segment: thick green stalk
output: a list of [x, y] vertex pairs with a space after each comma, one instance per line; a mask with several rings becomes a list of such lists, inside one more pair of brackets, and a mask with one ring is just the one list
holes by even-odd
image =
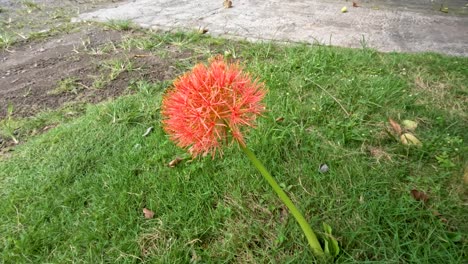
[[246, 147], [241, 147], [244, 152], [268, 182], [280, 198], [284, 203], [295, 218], [301, 227], [307, 239], [310, 246], [315, 254], [321, 257], [324, 253], [315, 234], [308, 223], [287, 195], [281, 188], [275, 180], [270, 174], [260, 161], [256, 158], [255, 154]]

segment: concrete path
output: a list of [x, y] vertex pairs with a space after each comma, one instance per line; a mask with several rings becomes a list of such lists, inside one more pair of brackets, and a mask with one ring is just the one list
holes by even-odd
[[[438, 11], [420, 12], [414, 9], [397, 8], [389, 6], [376, 6], [368, 1], [356, 1], [361, 7], [352, 7], [352, 1], [336, 0], [233, 0], [232, 8], [223, 8], [223, 0], [133, 0], [122, 2], [115, 6], [80, 15], [75, 21], [94, 20], [103, 22], [111, 19], [120, 20], [131, 20], [144, 27], [166, 30], [206, 28], [211, 35], [245, 38], [251, 40], [272, 40], [329, 44], [339, 46], [359, 48], [364, 45], [382, 51], [418, 52], [431, 51], [453, 55], [468, 56], [468, 16], [464, 15], [467, 7], [461, 3], [458, 15], [449, 14], [454, 9], [450, 9], [448, 14]], [[346, 5], [348, 12], [342, 14], [341, 9]]]

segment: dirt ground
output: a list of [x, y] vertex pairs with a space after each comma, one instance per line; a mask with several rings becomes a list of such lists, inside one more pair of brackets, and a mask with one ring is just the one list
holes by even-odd
[[[105, 27], [85, 24], [74, 29], [72, 33], [64, 32], [31, 40], [22, 40], [0, 51], [0, 120], [8, 114], [8, 106], [12, 105], [12, 117], [26, 117], [35, 115], [41, 111], [59, 108], [66, 104], [74, 103], [99, 102], [129, 92], [128, 87], [132, 81], [144, 80], [149, 82], [173, 79], [179, 73], [173, 66], [176, 59], [187, 55], [171, 51], [163, 58], [145, 51], [137, 50], [123, 50], [119, 47], [122, 37], [139, 33], [125, 32], [107, 29]], [[84, 10], [107, 3], [112, 3], [112, 1], [52, 1], [53, 5], [41, 6], [39, 11], [28, 18], [21, 20], [17, 16], [21, 8], [17, 1], [10, 1], [0, 0], [4, 10], [2, 14], [4, 19], [9, 13], [18, 23], [26, 21], [30, 22], [47, 16], [47, 10], [65, 7], [70, 8], [80, 8]], [[12, 24], [9, 30], [29, 34], [30, 27], [20, 28]], [[51, 19], [48, 24], [49, 27], [67, 23]]]
[[[79, 53], [80, 46], [85, 39], [89, 39], [90, 45], [96, 46], [108, 41], [118, 41], [120, 37], [120, 32], [101, 32], [97, 30], [91, 30], [70, 34], [65, 32], [54, 37], [47, 37], [51, 29], [62, 26], [68, 22], [70, 17], [83, 11], [88, 11], [112, 2], [110, 1], [69, 1], [47, 1], [43, 0], [35, 1], [0, 0], [0, 36], [5, 46], [0, 51], [0, 120], [7, 114], [8, 105], [13, 105], [13, 116], [30, 116], [42, 110], [58, 107], [84, 94], [93, 94], [89, 91], [81, 91], [75, 94], [65, 93], [51, 93], [60, 81], [70, 75], [75, 75], [86, 86], [86, 74], [92, 72], [93, 57], [84, 53]], [[100, 91], [94, 91], [95, 96], [88, 95], [90, 100], [98, 100], [100, 94], [109, 93], [104, 89]], [[111, 89], [113, 94], [117, 94], [120, 89]], [[11, 44], [6, 42], [11, 40], [15, 41]]]
[[151, 82], [170, 81], [182, 73], [182, 69], [175, 67], [178, 62], [191, 58], [192, 53], [167, 44], [159, 45], [157, 52], [130, 47], [123, 45], [136, 38], [147, 36], [145, 32], [128, 28], [114, 28], [108, 25], [91, 23], [71, 23], [70, 19], [77, 14], [107, 5], [111, 5], [117, 1], [103, 0], [90, 1], [54, 0], [38, 0], [34, 1], [22, 0], [0, 0], [0, 158], [7, 158], [18, 144], [24, 143], [31, 136], [42, 133], [56, 126], [56, 121], [41, 121], [29, 128], [24, 128], [16, 125], [45, 111], [61, 110], [68, 119], [68, 109], [74, 109], [69, 113], [75, 116], [85, 104], [104, 101], [133, 92], [132, 85], [140, 81]]
[[[127, 91], [127, 87], [132, 80], [160, 81], [175, 78], [175, 70], [171, 66], [173, 57], [163, 58], [150, 54], [146, 54], [142, 51], [134, 50], [123, 52], [117, 49], [104, 53], [100, 52], [100, 46], [105, 45], [109, 47], [117, 46], [123, 35], [118, 31], [95, 28], [55, 37], [42, 41], [22, 44], [10, 52], [5, 51], [0, 54], [0, 104], [0, 118], [6, 116], [8, 103], [13, 105], [13, 115], [22, 117], [36, 115], [39, 111], [58, 108], [67, 103], [74, 102], [90, 102], [94, 103], [118, 96]], [[112, 74], [110, 67], [103, 67], [103, 62], [126, 62], [131, 63], [131, 70], [124, 68], [117, 68], [118, 72], [111, 79], [105, 80], [106, 76]], [[102, 85], [95, 87], [102, 77]], [[70, 80], [67, 86], [66, 80]], [[178, 54], [173, 54], [176, 58]]]

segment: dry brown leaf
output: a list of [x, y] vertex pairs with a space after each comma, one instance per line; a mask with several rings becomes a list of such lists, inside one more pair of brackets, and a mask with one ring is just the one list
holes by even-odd
[[368, 146], [368, 150], [373, 157], [378, 161], [376, 162], [380, 162], [380, 159], [384, 158], [385, 160], [392, 161], [391, 157], [388, 153], [381, 149], [377, 147]]
[[135, 55], [134, 56], [134, 57], [139, 58], [147, 57], [154, 56], [150, 54], [137, 54]]
[[401, 127], [397, 122], [390, 118], [389, 117], [389, 121], [392, 128], [398, 135], [401, 135], [402, 131]]
[[442, 222], [447, 223], [448, 223], [448, 220], [441, 215], [443, 214], [441, 214], [437, 211], [432, 211], [432, 213], [433, 215], [438, 217]]
[[427, 90], [428, 88], [428, 84], [419, 76], [418, 75], [415, 79], [415, 82], [416, 86], [417, 86], [422, 89]]
[[283, 122], [284, 121], [284, 117], [279, 117], [275, 119], [275, 122], [280, 123], [278, 122]]
[[425, 203], [429, 200], [429, 196], [425, 193], [421, 191], [414, 189], [410, 191], [413, 198], [417, 201], [421, 201]]
[[232, 1], [230, 0], [225, 0], [223, 4], [224, 8], [231, 8], [232, 6]]
[[355, 7], [359, 7], [359, 5], [355, 2], [353, 0], [352, 4], [353, 2], [352, 6]]
[[422, 146], [421, 140], [420, 142], [413, 134], [409, 133], [405, 133], [400, 136], [400, 141], [401, 139], [402, 144], [407, 145], [414, 145], [419, 147]]
[[54, 128], [58, 125], [56, 124], [51, 124], [53, 125], [44, 126], [46, 127], [42, 128], [42, 131], [46, 131], [50, 129]]
[[144, 217], [147, 219], [152, 219], [154, 216], [154, 212], [146, 208], [143, 208]]
[[176, 166], [182, 161], [183, 161], [183, 159], [179, 157], [176, 157], [175, 159], [170, 162], [169, 162], [168, 166], [172, 168]]
[[278, 220], [282, 223], [284, 223], [287, 219], [288, 215], [288, 211], [286, 207], [284, 206], [282, 206], [280, 210], [280, 220]]

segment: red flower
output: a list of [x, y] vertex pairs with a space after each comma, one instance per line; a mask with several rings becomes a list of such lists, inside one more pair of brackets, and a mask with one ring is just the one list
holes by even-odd
[[264, 85], [256, 80], [252, 80], [248, 74], [242, 72], [238, 64], [226, 64], [221, 57], [215, 57], [208, 66], [197, 64], [191, 71], [180, 77], [174, 82], [173, 86], [163, 98], [162, 105], [163, 127], [177, 145], [184, 148], [189, 148], [189, 152], [194, 156], [201, 154], [205, 156], [210, 153], [214, 156], [217, 151], [222, 152], [220, 148], [223, 142], [228, 142], [230, 138], [245, 146], [241, 127], [253, 127], [256, 117], [264, 111], [264, 107], [261, 102], [265, 95]]

